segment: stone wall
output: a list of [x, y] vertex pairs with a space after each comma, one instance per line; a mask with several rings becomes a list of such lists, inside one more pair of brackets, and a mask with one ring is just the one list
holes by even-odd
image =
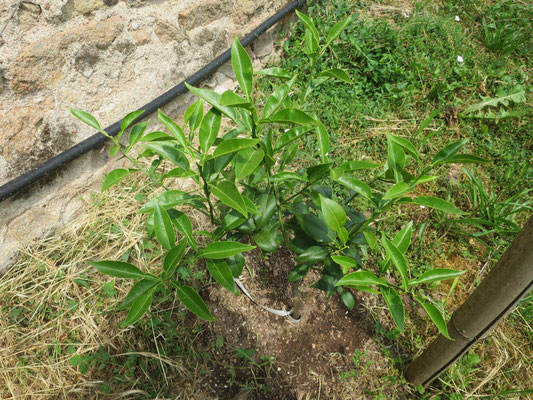
[[[234, 35], [242, 36], [287, 4], [289, 0], [37, 0], [29, 1], [0, 0], [0, 31], [7, 24], [0, 41], [0, 185], [39, 165], [44, 161], [95, 133], [70, 115], [69, 107], [83, 109], [97, 117], [103, 127], [108, 126], [129, 112], [139, 108], [195, 72], [229, 47]], [[0, 274], [13, 263], [23, 243], [49, 235], [83, 211], [83, 197], [98, 188], [101, 176], [113, 166], [104, 148], [90, 153], [25, 191], [0, 203]], [[250, 49], [255, 63], [262, 65], [272, 56], [273, 44], [277, 36], [277, 27], [264, 34]], [[230, 65], [224, 65], [205, 84], [217, 90], [234, 86]], [[164, 111], [175, 118], [183, 111], [192, 98], [188, 93], [165, 107]]]

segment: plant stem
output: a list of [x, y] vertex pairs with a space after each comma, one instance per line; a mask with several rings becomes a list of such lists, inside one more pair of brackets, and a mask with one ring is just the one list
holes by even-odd
[[203, 175], [203, 171], [202, 167], [198, 162], [197, 165], [199, 172], [200, 178], [202, 179], [203, 185], [203, 189], [209, 208], [209, 214], [211, 221], [214, 225], [215, 222], [214, 213], [214, 208], [210, 199], [210, 193], [207, 182], [204, 176]]
[[302, 312], [303, 304], [300, 291], [301, 280], [297, 280], [299, 281], [291, 282], [291, 285], [290, 283], [293, 303], [292, 311], [292, 315], [291, 315], [295, 320], [299, 320], [301, 317]]

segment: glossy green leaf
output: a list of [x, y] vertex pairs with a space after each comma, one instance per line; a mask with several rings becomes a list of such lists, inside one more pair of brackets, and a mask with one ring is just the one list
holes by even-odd
[[325, 222], [329, 228], [336, 232], [338, 232], [346, 223], [346, 214], [342, 206], [339, 205], [336, 201], [320, 196], [321, 208], [322, 213]]
[[312, 239], [319, 242], [331, 242], [332, 240], [328, 234], [328, 227], [324, 221], [313, 214], [306, 214], [301, 217], [300, 222], [302, 228], [307, 235]]
[[324, 76], [334, 78], [342, 81], [349, 84], [353, 84], [353, 82], [346, 71], [341, 69], [335, 68], [334, 69], [330, 69], [323, 71], [318, 74], [318, 76]]
[[267, 194], [265, 193], [260, 196], [257, 201], [258, 211], [259, 209], [259, 215], [255, 219], [256, 225], [258, 229], [262, 228], [264, 226], [270, 221], [276, 211], [277, 205], [275, 195], [272, 193]]
[[238, 293], [235, 282], [233, 277], [232, 272], [228, 265], [225, 261], [221, 260], [213, 261], [215, 260], [207, 260], [207, 268], [210, 274], [218, 283], [231, 292], [235, 294]]
[[199, 140], [201, 149], [204, 154], [207, 154], [208, 150], [212, 146], [216, 139], [220, 128], [221, 122], [221, 115], [219, 111], [213, 108], [207, 112], [202, 121], [200, 125], [199, 134]]
[[176, 145], [169, 142], [158, 142], [154, 143], [148, 143], [144, 146], [162, 157], [170, 161], [177, 166], [178, 166], [187, 171], [190, 169], [189, 162], [187, 158], [182, 151], [177, 148]]
[[381, 285], [385, 285], [388, 283], [383, 279], [378, 277], [370, 271], [360, 270], [346, 275], [339, 280], [334, 286], [366, 286]]
[[180, 286], [173, 282], [171, 282], [176, 289], [176, 293], [180, 301], [194, 314], [200, 318], [210, 321], [215, 321], [216, 319], [211, 313], [203, 300], [197, 292], [192, 288], [186, 285]]
[[124, 322], [121, 323], [121, 327], [123, 328], [132, 324], [136, 322], [146, 311], [150, 306], [153, 300], [153, 296], [152, 293], [147, 293], [142, 295], [141, 295], [134, 301], [128, 314]]
[[145, 142], [169, 141], [173, 141], [176, 139], [175, 138], [163, 132], [155, 131], [156, 132], [151, 132], [142, 137], [138, 139], [138, 141]]
[[346, 290], [341, 293], [341, 298], [346, 307], [350, 310], [351, 310], [354, 308], [355, 304], [355, 300], [353, 296], [349, 291]]
[[434, 305], [428, 302], [424, 301], [424, 299], [420, 297], [415, 295], [415, 298], [422, 306], [441, 334], [448, 339], [452, 340], [449, 335], [446, 322], [443, 315], [438, 308]]
[[298, 17], [310, 31], [311, 31], [317, 42], [319, 42], [319, 34], [317, 29], [312, 21], [312, 19], [308, 17], [308, 16], [302, 13], [301, 13], [297, 10], [295, 10], [295, 12]]
[[426, 272], [422, 274], [419, 278], [411, 280], [409, 283], [410, 286], [416, 285], [424, 283], [428, 283], [440, 281], [450, 279], [454, 279], [464, 274], [467, 271], [460, 271], [449, 269], [434, 269]]
[[361, 170], [374, 169], [381, 166], [381, 164], [371, 163], [373, 162], [361, 161], [349, 161], [342, 163], [340, 167], [345, 172], [356, 171]]
[[397, 247], [385, 237], [383, 237], [381, 242], [386, 252], [388, 257], [396, 267], [401, 277], [402, 281], [402, 286], [406, 291], [408, 287], [408, 271], [407, 260]]
[[97, 261], [95, 262], [89, 262], [89, 264], [95, 268], [100, 272], [114, 277], [130, 279], [142, 278], [146, 276], [143, 272], [133, 265], [129, 263], [117, 261]]
[[312, 246], [307, 249], [301, 254], [296, 258], [296, 262], [304, 264], [313, 264], [321, 261], [328, 255], [328, 251], [326, 249], [319, 246]]
[[160, 205], [156, 198], [154, 198], [154, 230], [157, 238], [159, 242], [166, 250], [170, 250], [174, 246], [176, 238], [173, 226], [170, 218], [167, 211], [162, 207]]
[[164, 268], [164, 278], [169, 278], [173, 276], [179, 263], [182, 259], [184, 255], [187, 248], [187, 239], [182, 239], [178, 244], [169, 251], [165, 257], [163, 264]]
[[273, 175], [270, 179], [271, 182], [284, 182], [288, 180], [293, 180], [305, 182], [307, 181], [307, 178], [303, 175], [300, 174], [296, 172], [280, 172], [280, 173]]
[[264, 157], [264, 151], [261, 149], [255, 149], [249, 147], [238, 152], [235, 157], [234, 161], [235, 165], [235, 176], [238, 181], [254, 173], [261, 163]]
[[222, 203], [234, 209], [240, 213], [247, 218], [248, 216], [246, 204], [242, 196], [236, 187], [232, 182], [226, 181], [221, 181], [217, 186], [209, 185], [210, 190], [212, 194], [216, 196]]
[[326, 41], [325, 48], [329, 46], [333, 41], [337, 39], [344, 30], [351, 22], [351, 15], [339, 22], [332, 27], [328, 33]]
[[342, 266], [343, 268], [343, 273], [347, 273], [350, 269], [356, 269], [357, 265], [356, 261], [352, 258], [347, 256], [332, 255], [331, 257], [333, 261]]
[[94, 128], [99, 131], [101, 131], [102, 130], [97, 120], [90, 114], [84, 111], [72, 108], [70, 110], [73, 115], [80, 120], [86, 124]]
[[334, 180], [337, 182], [353, 190], [362, 196], [368, 199], [372, 199], [372, 193], [370, 187], [363, 182], [359, 180], [355, 179], [348, 175], [343, 175]]
[[234, 107], [238, 107], [249, 108], [251, 107], [251, 103], [246, 99], [240, 96], [232, 91], [229, 90], [222, 93], [220, 101], [221, 105], [225, 106]]
[[456, 206], [449, 202], [440, 198], [429, 196], [419, 196], [412, 199], [412, 203], [435, 209], [448, 213], [458, 215], [467, 214], [456, 207]]
[[179, 144], [185, 148], [187, 148], [187, 144], [184, 132], [171, 118], [164, 114], [162, 110], [158, 108], [158, 118], [161, 123], [166, 126], [172, 135], [178, 140]]
[[144, 110], [139, 110], [130, 113], [126, 115], [123, 119], [121, 123], [121, 131], [125, 131], [138, 117], [144, 113]]
[[135, 300], [136, 300], [142, 295], [148, 292], [157, 285], [159, 284], [159, 281], [151, 279], [142, 279], [136, 283], [130, 290], [127, 295], [122, 302], [117, 308], [117, 310], [122, 310], [127, 308], [131, 306]]
[[231, 50], [231, 61], [234, 73], [241, 88], [247, 97], [251, 96], [253, 88], [253, 68], [251, 60], [248, 54], [237, 38], [235, 36]]
[[276, 77], [285, 79], [289, 79], [291, 78], [291, 74], [286, 70], [282, 68], [276, 67], [271, 67], [273, 68], [268, 68], [253, 72], [258, 75], [263, 75]]
[[398, 171], [398, 172], [402, 171], [405, 166], [405, 154], [403, 148], [394, 142], [389, 135], [387, 138], [388, 146], [388, 154], [387, 163], [389, 168], [394, 171]]
[[130, 171], [125, 169], [115, 169], [108, 174], [104, 180], [101, 189], [102, 192], [119, 182], [123, 179], [130, 174]]
[[148, 124], [148, 120], [144, 122], [140, 123], [134, 125], [130, 132], [129, 139], [129, 146], [131, 147], [137, 143], [140, 140], [146, 129]]
[[401, 298], [397, 292], [393, 288], [382, 286], [380, 290], [390, 311], [394, 321], [399, 329], [403, 333], [404, 331], [404, 307]]
[[217, 157], [239, 151], [245, 148], [252, 147], [260, 141], [259, 139], [243, 138], [234, 138], [232, 139], [228, 139], [223, 141], [218, 145], [213, 154], [213, 157]]
[[317, 121], [313, 118], [304, 112], [298, 109], [294, 108], [286, 108], [278, 111], [273, 114], [269, 119], [270, 122], [285, 123], [292, 123], [302, 125], [315, 124]]
[[330, 140], [329, 135], [324, 125], [320, 122], [317, 125], [316, 130], [318, 138], [318, 142], [320, 154], [321, 156], [322, 162], [327, 162], [327, 157], [329, 150], [330, 144]]
[[452, 143], [437, 153], [430, 164], [434, 165], [439, 163], [443, 163], [456, 154], [461, 148], [465, 146], [469, 139], [462, 139], [462, 140]]
[[255, 248], [255, 246], [246, 245], [238, 242], [230, 241], [221, 241], [217, 242], [214, 242], [210, 244], [203, 250], [199, 253], [205, 258], [212, 259], [222, 259], [233, 256], [237, 254], [251, 250]]
[[456, 154], [450, 157], [449, 157], [444, 161], [442, 162], [447, 163], [452, 163], [473, 164], [484, 164], [489, 163], [492, 161], [485, 159], [481, 158], [477, 156], [469, 154]]
[[196, 250], [197, 249], [196, 245], [196, 241], [193, 235], [193, 231], [192, 224], [190, 220], [187, 215], [180, 211], [173, 209], [169, 209], [168, 213], [171, 220], [174, 225], [186, 238], [191, 247]]
[[401, 231], [396, 234], [392, 242], [402, 254], [405, 254], [411, 242], [413, 221], [410, 221]]
[[420, 160], [419, 155], [417, 150], [414, 146], [409, 140], [387, 133], [387, 138], [402, 148], [417, 161], [419, 161]]
[[263, 250], [267, 252], [275, 252], [278, 248], [277, 236], [274, 231], [270, 230], [262, 230], [253, 235], [254, 242]]
[[297, 77], [295, 76], [285, 84], [278, 88], [267, 98], [263, 111], [263, 118], [267, 118], [281, 106], [284, 102], [287, 97], [289, 92], [293, 85]]
[[369, 247], [372, 249], [374, 249], [376, 245], [377, 241], [377, 238], [374, 232], [369, 231], [365, 230], [364, 232], [363, 230], [363, 234]]
[[203, 103], [202, 99], [199, 99], [192, 104], [192, 105], [188, 107], [184, 115], [184, 121], [189, 124], [190, 131], [195, 131], [199, 126], [203, 118]]
[[319, 43], [315, 36], [314, 36], [312, 31], [308, 29], [306, 29], [304, 36], [304, 43], [303, 50], [305, 54], [310, 55], [315, 55], [318, 51], [319, 47]]
[[414, 190], [414, 187], [410, 185], [400, 181], [390, 188], [384, 195], [382, 199], [384, 200], [388, 200], [397, 198], [402, 196]]

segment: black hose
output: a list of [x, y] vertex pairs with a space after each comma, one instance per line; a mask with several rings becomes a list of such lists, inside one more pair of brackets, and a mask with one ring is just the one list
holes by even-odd
[[[0, 187], [0, 201], [4, 200], [66, 164], [78, 158], [84, 154], [104, 144], [107, 139], [103, 134], [97, 133], [59, 154], [48, 160], [38, 167], [27, 172], [1, 186]], [[146, 111], [135, 120], [136, 122], [145, 118], [180, 95], [187, 91], [185, 83], [195, 85], [217, 70], [222, 65], [231, 59], [231, 50], [230, 48], [184, 81], [139, 109]], [[281, 19], [303, 4], [306, 0], [295, 0], [262, 23], [242, 39], [241, 44], [247, 46]], [[104, 129], [111, 136], [117, 135], [120, 130], [121, 121], [118, 121]]]

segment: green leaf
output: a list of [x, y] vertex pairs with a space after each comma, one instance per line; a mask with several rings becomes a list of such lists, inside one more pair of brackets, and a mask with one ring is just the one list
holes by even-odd
[[272, 193], [267, 194], [265, 193], [260, 196], [257, 201], [259, 215], [255, 218], [255, 222], [258, 229], [262, 228], [265, 225], [270, 221], [276, 210], [277, 205], [275, 195]]
[[164, 114], [162, 110], [158, 108], [158, 118], [160, 122], [167, 127], [172, 135], [178, 140], [179, 144], [185, 148], [188, 148], [184, 132], [171, 118]]
[[144, 146], [162, 157], [170, 161], [177, 166], [178, 166], [187, 171], [190, 169], [189, 162], [181, 150], [178, 149], [176, 144], [173, 144], [169, 142], [158, 142], [154, 143], [148, 143]]
[[176, 269], [183, 257], [187, 248], [187, 240], [183, 239], [174, 247], [169, 251], [165, 257], [163, 265], [164, 267], [164, 279], [170, 278], [175, 274]]
[[222, 259], [233, 256], [237, 254], [251, 250], [255, 248], [255, 246], [246, 245], [238, 242], [228, 241], [220, 241], [218, 242], [214, 242], [208, 245], [205, 249], [200, 252], [200, 255], [205, 258], [212, 259]]
[[209, 260], [207, 262], [207, 268], [210, 274], [218, 283], [231, 292], [235, 294], [238, 293], [233, 276], [231, 270], [226, 262], [221, 260], [217, 261]]
[[351, 310], [354, 308], [355, 304], [355, 300], [353, 296], [350, 292], [345, 290], [341, 294], [341, 298], [346, 307], [350, 310]]
[[302, 13], [301, 14], [298, 10], [294, 10], [300, 20], [301, 20], [311, 32], [313, 35], [317, 43], [319, 42], [319, 33], [311, 19], [306, 15]]
[[209, 185], [210, 191], [224, 204], [234, 209], [240, 213], [246, 218], [248, 217], [247, 209], [245, 201], [236, 187], [232, 182], [226, 181], [221, 181], [217, 186]]
[[117, 308], [117, 311], [125, 309], [131, 306], [136, 299], [140, 296], [148, 292], [157, 285], [160, 283], [156, 280], [150, 279], [142, 279], [135, 284], [130, 290], [127, 295], [122, 302]]
[[408, 271], [407, 260], [397, 247], [385, 237], [383, 236], [381, 241], [384, 248], [388, 256], [396, 267], [402, 279], [403, 288], [406, 290], [408, 289]]
[[102, 130], [97, 120], [90, 114], [84, 111], [72, 108], [70, 110], [73, 115], [77, 118], [83, 122], [99, 131], [103, 131]]
[[306, 234], [308, 236], [312, 239], [319, 242], [331, 242], [332, 240], [328, 234], [328, 227], [324, 221], [313, 214], [306, 214], [301, 217], [300, 222], [302, 228]]
[[306, 29], [304, 36], [304, 44], [303, 49], [304, 53], [311, 56], [315, 55], [318, 51], [319, 45], [319, 43], [315, 36], [314, 36], [312, 31], [308, 29]]
[[263, 250], [267, 252], [275, 252], [278, 248], [277, 236], [275, 231], [267, 230], [263, 230], [253, 235], [254, 242]]
[[338, 232], [346, 223], [346, 214], [342, 206], [333, 200], [324, 197], [320, 195], [321, 209], [324, 220], [329, 228], [336, 232]]
[[294, 108], [286, 108], [280, 110], [276, 112], [269, 118], [269, 122], [280, 123], [292, 123], [302, 125], [315, 124], [317, 121], [313, 118], [304, 112], [298, 109]]
[[223, 141], [218, 145], [213, 154], [213, 157], [217, 157], [239, 151], [245, 148], [252, 147], [260, 141], [259, 139], [243, 138], [234, 138], [232, 139], [228, 139]]
[[405, 183], [405, 182], [400, 181], [390, 188], [384, 195], [382, 199], [384, 200], [388, 200], [400, 197], [407, 193], [408, 193], [414, 190], [414, 187]]
[[89, 262], [89, 264], [95, 268], [100, 272], [114, 277], [132, 279], [141, 278], [145, 277], [145, 274], [132, 264], [124, 262], [116, 261], [97, 261], [95, 262]]
[[353, 258], [346, 256], [341, 255], [341, 256], [336, 255], [332, 255], [331, 258], [332, 260], [343, 267], [343, 273], [347, 273], [350, 269], [356, 269], [358, 264], [356, 262]]
[[453, 163], [474, 164], [482, 164], [489, 163], [492, 161], [485, 159], [481, 158], [477, 156], [469, 154], [455, 154], [444, 161], [444, 163]]
[[448, 339], [453, 340], [449, 335], [446, 323], [444, 317], [438, 308], [434, 305], [430, 303], [426, 302], [421, 297], [414, 295], [415, 298], [422, 306], [441, 334]]
[[368, 231], [364, 230], [366, 231], [363, 231], [363, 236], [364, 234], [367, 243], [371, 249], [374, 249], [376, 245], [377, 241], [377, 238], [374, 232]]
[[206, 154], [215, 141], [219, 131], [221, 123], [221, 115], [219, 111], [213, 108], [204, 116], [204, 117], [200, 125], [199, 134], [199, 140], [201, 149], [204, 154]]
[[131, 130], [129, 137], [129, 147], [131, 147], [137, 143], [140, 139], [144, 133], [147, 127], [148, 123], [148, 121], [146, 121], [141, 123], [135, 124]]
[[121, 130], [122, 132], [126, 130], [134, 121], [136, 119], [146, 111], [142, 110], [139, 110], [130, 113], [126, 115], [123, 119], [121, 123]]
[[387, 285], [387, 282], [383, 279], [378, 277], [370, 271], [361, 270], [359, 271], [353, 272], [343, 277], [337, 282], [336, 281], [335, 286], [364, 286], [383, 285]]
[[340, 167], [344, 172], [348, 172], [352, 171], [361, 170], [374, 169], [380, 166], [382, 164], [376, 164], [371, 162], [363, 161], [348, 161], [343, 163], [342, 163]]
[[504, 106], [508, 106], [510, 101], [517, 103], [521, 103], [526, 101], [526, 94], [525, 90], [520, 90], [520, 89], [512, 93], [503, 95], [499, 97], [493, 98], [487, 97], [483, 97], [483, 101], [473, 105], [467, 108], [464, 112], [465, 114], [470, 113], [481, 110], [486, 107], [497, 107], [501, 102]]
[[393, 289], [389, 287], [383, 286], [380, 289], [380, 290], [390, 311], [394, 321], [402, 333], [404, 332], [404, 307], [401, 298], [397, 292]]
[[461, 148], [465, 146], [469, 139], [462, 139], [462, 140], [452, 143], [437, 153], [430, 164], [434, 165], [439, 163], [443, 163], [456, 154]]
[[320, 122], [318, 122], [316, 130], [318, 138], [318, 142], [320, 154], [321, 154], [322, 162], [327, 162], [327, 157], [329, 150], [330, 144], [330, 140], [329, 135], [324, 125]]
[[263, 111], [263, 118], [267, 118], [281, 106], [285, 100], [296, 79], [296, 75], [291, 79], [284, 85], [278, 88], [267, 98]]
[[104, 180], [101, 189], [102, 192], [106, 190], [120, 181], [130, 174], [130, 171], [125, 169], [115, 169], [108, 174]]
[[353, 84], [354, 83], [351, 79], [346, 71], [341, 69], [335, 68], [334, 69], [330, 69], [323, 71], [318, 74], [318, 76], [322, 76], [331, 77], [342, 81], [349, 84]]
[[387, 133], [387, 136], [389, 140], [390, 140], [401, 147], [418, 162], [420, 161], [419, 155], [417, 150], [414, 146], [409, 140]]
[[297, 262], [302, 264], [304, 263], [313, 264], [323, 260], [328, 254], [327, 250], [319, 246], [312, 246], [307, 249], [296, 258]]
[[240, 96], [232, 91], [229, 90], [222, 93], [220, 101], [221, 105], [225, 106], [234, 107], [238, 107], [249, 108], [251, 107], [251, 103], [246, 99]]
[[188, 107], [184, 115], [184, 120], [186, 123], [188, 122], [190, 130], [193, 131], [197, 129], [201, 122], [203, 118], [203, 102], [200, 98], [192, 104], [192, 105]]
[[464, 274], [467, 271], [460, 271], [449, 269], [434, 269], [424, 273], [418, 278], [410, 281], [409, 284], [410, 286], [417, 285], [424, 283], [428, 283], [450, 279], [454, 279]]
[[353, 190], [364, 197], [368, 199], [372, 199], [372, 193], [370, 187], [363, 182], [359, 180], [353, 178], [348, 175], [344, 175], [334, 180]]
[[257, 75], [263, 75], [276, 77], [285, 79], [289, 79], [291, 78], [291, 74], [286, 70], [282, 68], [275, 67], [269, 68], [268, 68], [253, 72]]
[[166, 250], [170, 250], [174, 246], [176, 238], [172, 223], [167, 211], [162, 207], [160, 205], [157, 199], [158, 198], [154, 198], [154, 228], [156, 236], [159, 242]]
[[234, 73], [241, 88], [248, 98], [251, 96], [253, 88], [253, 68], [251, 60], [248, 54], [237, 38], [237, 36], [235, 36], [231, 50], [231, 61]]
[[174, 282], [171, 282], [176, 289], [177, 296], [184, 305], [193, 313], [200, 318], [210, 321], [215, 321], [216, 319], [211, 313], [207, 307], [205, 303], [198, 293], [192, 288], [186, 285], [180, 286]]
[[394, 171], [398, 171], [398, 172], [402, 171], [406, 164], [405, 155], [403, 148], [394, 142], [389, 134], [387, 137], [388, 147], [388, 156], [387, 163], [389, 168]]
[[324, 48], [328, 47], [335, 39], [337, 39], [344, 30], [351, 22], [351, 15], [334, 25], [329, 32], [327, 36], [326, 44], [325, 44]]
[[246, 148], [238, 152], [234, 160], [235, 166], [235, 176], [238, 181], [254, 173], [261, 163], [264, 157], [264, 151], [261, 149]]
[[189, 218], [184, 213], [174, 209], [169, 209], [168, 213], [171, 220], [174, 225], [187, 239], [192, 248], [196, 250], [197, 248], [196, 241], [193, 235], [193, 231], [192, 224]]
[[429, 196], [419, 196], [412, 199], [412, 203], [428, 207], [442, 211], [448, 213], [457, 215], [461, 215], [466, 214], [451, 203], [447, 201], [440, 198]]
[[124, 322], [121, 323], [121, 327], [123, 328], [132, 324], [136, 322], [146, 311], [150, 306], [152, 302], [153, 298], [152, 293], [147, 293], [142, 295], [141, 295], [134, 301], [128, 314]]
[[410, 221], [401, 231], [396, 234], [392, 242], [398, 249], [402, 254], [405, 254], [411, 242], [413, 221]]

